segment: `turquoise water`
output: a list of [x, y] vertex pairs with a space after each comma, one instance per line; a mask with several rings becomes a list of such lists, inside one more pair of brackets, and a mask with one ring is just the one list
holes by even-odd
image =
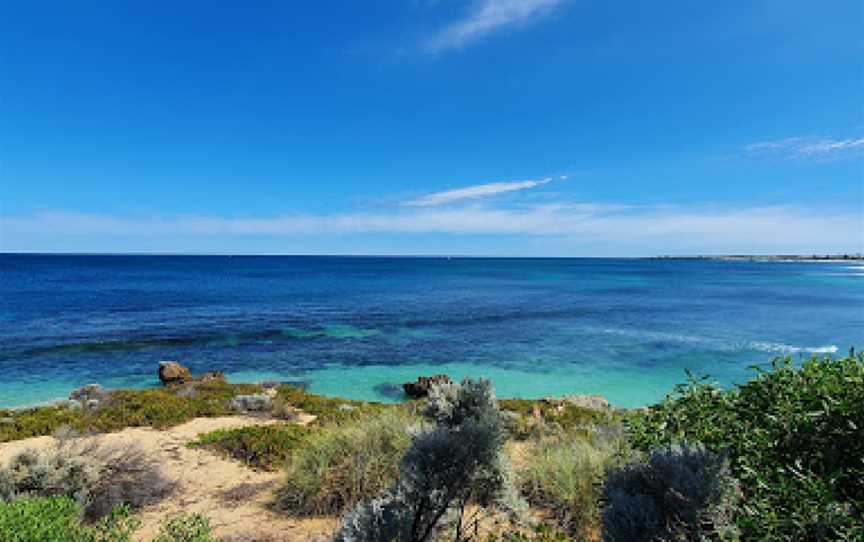
[[851, 346], [864, 346], [864, 266], [851, 263], [722, 262], [702, 260], [263, 257], [88, 256], [34, 256], [0, 255], [0, 370], [0, 406], [22, 406], [64, 398], [74, 388], [94, 381], [113, 388], [158, 386], [155, 370], [159, 360], [175, 359], [196, 371], [224, 370], [233, 381], [277, 380], [302, 383], [317, 392], [369, 400], [398, 401], [400, 383], [430, 373], [492, 378], [499, 396], [534, 397], [575, 393], [601, 393], [620, 406], [642, 406], [658, 400], [685, 377], [685, 369], [709, 375], [725, 386], [748, 379], [753, 373], [749, 366], [782, 355], [844, 354]]

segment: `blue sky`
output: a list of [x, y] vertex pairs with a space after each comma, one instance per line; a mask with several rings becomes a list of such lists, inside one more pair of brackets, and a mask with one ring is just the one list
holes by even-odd
[[0, 251], [539, 255], [561, 256], [864, 251], [864, 8], [859, 1], [614, 2], [585, 0], [407, 0], [400, 2], [5, 2], [0, 16]]

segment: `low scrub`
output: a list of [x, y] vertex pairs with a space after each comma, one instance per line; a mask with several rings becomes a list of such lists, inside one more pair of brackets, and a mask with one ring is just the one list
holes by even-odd
[[740, 481], [743, 500], [736, 517], [743, 538], [765, 540], [864, 540], [864, 444], [864, 357], [860, 354], [842, 359], [814, 358], [799, 365], [789, 358], [775, 360], [770, 370], [760, 370], [757, 377], [732, 389], [724, 390], [694, 378], [648, 412], [634, 417], [629, 423], [633, 442], [645, 450], [683, 441], [701, 441], [708, 449], [728, 456], [733, 476]]
[[288, 460], [286, 482], [279, 492], [279, 506], [293, 513], [303, 515], [327, 515], [338, 514], [362, 500], [373, 497], [391, 485], [396, 477], [399, 461], [410, 443], [409, 429], [418, 419], [404, 409], [394, 408], [367, 417], [350, 424], [334, 424], [314, 429], [291, 453]]
[[64, 496], [74, 499], [83, 509], [88, 519], [95, 519], [107, 516], [120, 505], [136, 508], [158, 501], [168, 495], [174, 489], [174, 485], [163, 477], [158, 469], [137, 448], [126, 446], [113, 447], [84, 444], [71, 440], [41, 451], [28, 450], [13, 457], [7, 466], [0, 469], [0, 500], [9, 501], [33, 497]]
[[[133, 542], [133, 534], [140, 525], [140, 521], [135, 518], [127, 507], [119, 507], [98, 522], [86, 523], [82, 521], [82, 511], [80, 505], [71, 498], [63, 496], [23, 498], [10, 503], [0, 503], [0, 541], [5, 542]], [[169, 519], [161, 526], [159, 535], [150, 542], [218, 542], [213, 536], [208, 519], [198, 514], [186, 514]]]
[[294, 424], [269, 424], [230, 429], [217, 430], [199, 435], [197, 440], [189, 445], [193, 447], [203, 447], [214, 450], [239, 460], [254, 468], [266, 470], [275, 470], [284, 466], [291, 454], [310, 433], [310, 429]]
[[206, 517], [199, 514], [184, 514], [167, 520], [161, 527], [159, 534], [152, 542], [218, 542], [213, 536], [211, 527], [209, 521]]
[[71, 498], [62, 496], [21, 499], [8, 503], [0, 503], [0, 539], [4, 542], [131, 542], [133, 532], [138, 528], [138, 523], [129, 513], [128, 509], [119, 508], [98, 522], [89, 526], [81, 522], [81, 506]]
[[652, 452], [646, 460], [632, 463], [610, 470], [603, 487], [604, 508], [602, 513], [603, 537], [607, 542], [630, 542], [636, 540], [686, 541], [695, 540], [737, 540], [739, 535], [733, 517], [739, 498], [738, 482], [731, 476], [726, 458], [706, 450], [700, 445], [668, 447]]
[[300, 387], [289, 385], [281, 385], [277, 390], [277, 396], [274, 402], [278, 405], [288, 405], [309, 414], [316, 416], [315, 425], [338, 424], [348, 422], [354, 422], [392, 408], [406, 408], [371, 402], [356, 401], [334, 397], [329, 397], [310, 393]]
[[62, 427], [83, 427], [84, 412], [80, 409], [75, 409], [65, 406], [48, 406], [29, 409], [7, 410], [0, 410], [0, 443], [37, 436], [50, 435]]
[[230, 407], [230, 401], [235, 395], [256, 393], [261, 390], [261, 386], [249, 384], [229, 384], [224, 382], [212, 381], [183, 387], [137, 390], [118, 390], [107, 392], [105, 398], [95, 410], [76, 408], [66, 404], [19, 410], [0, 410], [0, 443], [34, 436], [49, 435], [65, 426], [80, 432], [107, 432], [135, 426], [163, 428], [180, 424], [197, 417], [219, 416], [235, 414]]

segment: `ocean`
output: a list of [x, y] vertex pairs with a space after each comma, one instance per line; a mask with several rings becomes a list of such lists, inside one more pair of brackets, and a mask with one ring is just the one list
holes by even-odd
[[767, 365], [775, 356], [845, 355], [850, 347], [864, 347], [864, 267], [859, 263], [764, 262], [656, 259], [516, 259], [466, 258], [0, 255], [0, 408], [33, 405], [67, 397], [71, 390], [94, 381], [108, 387], [158, 387], [156, 372], [159, 360], [177, 360], [197, 372], [221, 369], [231, 381], [255, 382], [267, 379], [303, 384], [315, 392], [366, 400], [399, 401], [401, 384], [420, 375], [439, 374], [490, 378], [500, 397], [537, 397], [577, 393], [604, 394], [616, 406], [637, 408], [660, 400], [691, 371], [728, 386], [754, 376], [753, 364]]

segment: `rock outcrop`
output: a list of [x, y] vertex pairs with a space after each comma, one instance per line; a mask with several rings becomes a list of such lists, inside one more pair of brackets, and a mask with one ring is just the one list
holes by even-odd
[[189, 369], [174, 361], [161, 361], [158, 370], [158, 376], [161, 382], [165, 385], [182, 384], [192, 381], [192, 375]]
[[562, 411], [567, 404], [586, 409], [601, 412], [605, 412], [610, 410], [611, 406], [608, 400], [604, 397], [600, 395], [568, 395], [560, 398], [552, 397], [543, 398], [543, 402], [556, 407]]
[[100, 384], [89, 384], [81, 388], [74, 390], [69, 397], [69, 401], [89, 410], [94, 410], [99, 407], [100, 403], [107, 397], [108, 393]]
[[441, 374], [430, 377], [421, 376], [414, 382], [403, 383], [403, 389], [406, 395], [415, 399], [427, 397], [431, 388], [435, 385], [445, 383], [452, 383], [450, 377], [444, 374]]
[[238, 395], [231, 400], [231, 409], [244, 412], [260, 412], [267, 411], [272, 409], [272, 399], [267, 395], [263, 393], [258, 394]]
[[564, 397], [563, 400], [568, 403], [573, 405], [592, 410], [601, 411], [608, 411], [611, 407], [609, 401], [604, 397], [600, 395], [570, 395]]

